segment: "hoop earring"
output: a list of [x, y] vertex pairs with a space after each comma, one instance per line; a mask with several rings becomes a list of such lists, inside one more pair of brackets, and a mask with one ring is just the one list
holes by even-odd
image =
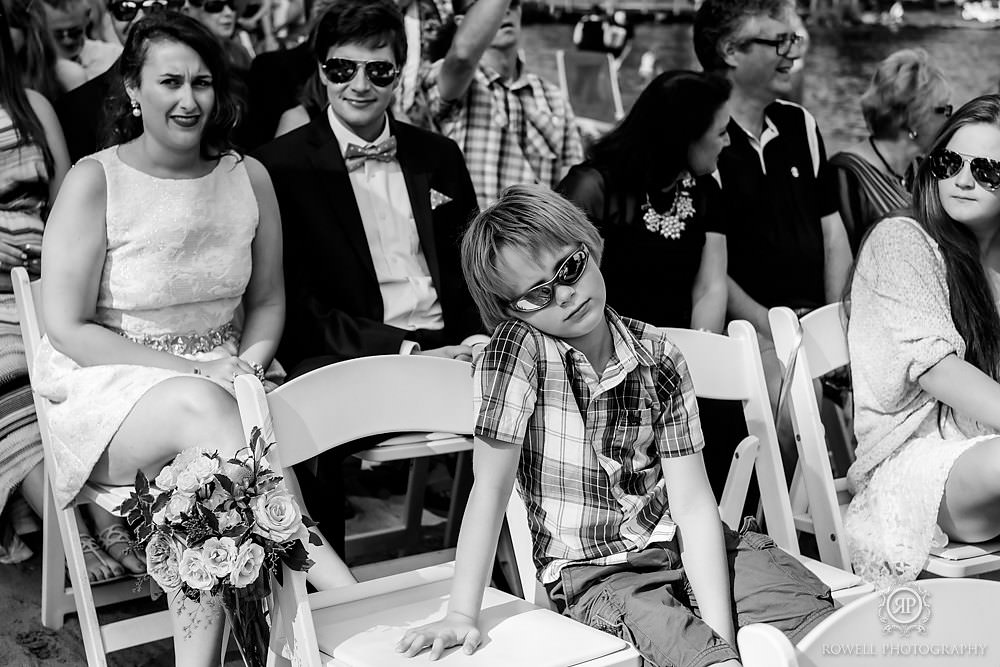
[[138, 102], [134, 99], [131, 100], [131, 115], [137, 118], [141, 117], [141, 110]]

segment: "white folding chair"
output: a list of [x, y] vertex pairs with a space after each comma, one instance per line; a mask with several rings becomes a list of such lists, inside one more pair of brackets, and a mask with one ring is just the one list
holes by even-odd
[[[339, 445], [370, 435], [413, 431], [471, 436], [474, 424], [471, 367], [465, 362], [427, 357], [394, 355], [356, 359], [318, 369], [279, 387], [265, 396], [258, 380], [246, 374], [236, 379], [236, 392], [246, 433], [259, 425], [267, 441], [278, 443], [269, 456], [289, 475], [293, 465]], [[275, 615], [272, 645], [275, 655], [308, 666], [390, 667], [401, 660], [391, 646], [403, 632], [385, 627], [405, 625], [444, 612], [455, 564], [446, 563], [374, 579], [337, 589], [306, 595], [305, 574], [283, 568], [284, 586], [274, 588]], [[473, 659], [451, 652], [441, 662], [474, 660], [481, 665], [516, 665], [518, 652], [535, 649], [524, 642], [548, 636], [555, 650], [531, 654], [530, 663], [539, 667], [566, 667], [579, 664], [589, 667], [638, 666], [639, 655], [623, 641], [490, 587], [484, 595], [482, 622], [487, 640]], [[432, 453], [449, 446], [446, 440], [427, 440], [419, 446]]]
[[932, 579], [918, 581], [885, 593], [871, 593], [834, 612], [815, 627], [794, 646], [780, 631], [768, 625], [752, 624], [739, 630], [737, 640], [744, 667], [901, 667], [923, 664], [978, 666], [996, 665], [1000, 642], [996, 630], [1000, 622], [1000, 582], [971, 579]]
[[[830, 587], [836, 601], [844, 603], [873, 589], [848, 569], [835, 567], [802, 555], [797, 540], [790, 501], [784, 475], [774, 422], [769, 402], [756, 332], [747, 321], [738, 320], [729, 323], [727, 336], [684, 329], [668, 329], [668, 337], [684, 354], [698, 397], [742, 401], [748, 434], [757, 444], [753, 468], [756, 473], [767, 531], [778, 546], [792, 555]], [[745, 499], [748, 480], [732, 484], [728, 478], [720, 509], [725, 520], [734, 529]], [[730, 477], [746, 475], [735, 461], [730, 470]]]
[[[54, 630], [62, 627], [66, 614], [77, 612], [89, 667], [103, 667], [107, 665], [106, 654], [123, 649], [172, 636], [170, 613], [164, 610], [101, 625], [96, 608], [139, 597], [148, 596], [148, 589], [137, 593], [135, 581], [129, 579], [91, 587], [81, 546], [76, 506], [91, 503], [111, 512], [129, 495], [132, 487], [111, 487], [95, 484], [86, 484], [74, 502], [65, 508], [56, 508], [50, 489], [49, 474], [55, 469], [49, 445], [49, 430], [47, 416], [48, 401], [34, 392], [33, 396], [44, 452], [46, 473], [44, 495], [42, 563], [42, 621], [44, 626]], [[40, 280], [31, 282], [26, 271], [19, 266], [11, 272], [30, 377], [39, 344], [44, 334], [44, 324], [37, 314], [42, 292]], [[72, 587], [65, 587], [65, 573], [68, 568]]]
[[[812, 380], [850, 363], [844, 320], [840, 302], [813, 311], [799, 320], [791, 309], [782, 307], [770, 309], [769, 317], [777, 355], [785, 363], [791, 363], [792, 355], [796, 355], [788, 395], [789, 405], [800, 456], [797, 477], [803, 485], [792, 493], [794, 524], [799, 531], [815, 534], [821, 560], [842, 569], [851, 570], [842, 515], [851, 499], [845, 478], [833, 479], [824, 428], [812, 388]], [[971, 577], [1000, 570], [1000, 540], [979, 544], [951, 544], [930, 557], [924, 568], [927, 573], [942, 577]]]

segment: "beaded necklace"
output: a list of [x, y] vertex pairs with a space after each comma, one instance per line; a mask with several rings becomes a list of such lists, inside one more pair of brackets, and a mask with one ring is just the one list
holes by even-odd
[[695, 210], [690, 191], [695, 185], [695, 180], [688, 172], [683, 172], [676, 188], [672, 205], [666, 213], [658, 213], [652, 206], [648, 192], [646, 196], [646, 203], [642, 205], [643, 219], [648, 230], [659, 234], [667, 239], [679, 239], [686, 226], [686, 221], [695, 215]]

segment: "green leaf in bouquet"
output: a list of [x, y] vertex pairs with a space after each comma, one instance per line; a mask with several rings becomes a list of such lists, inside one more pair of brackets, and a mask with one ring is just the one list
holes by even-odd
[[150, 486], [147, 478], [141, 470], [137, 470], [135, 482], [135, 488], [140, 496], [147, 495], [149, 494]]
[[136, 535], [136, 542], [141, 545], [148, 541], [152, 535], [153, 529], [151, 525], [147, 524], [141, 524], [133, 528]]
[[298, 571], [307, 571], [314, 563], [308, 556], [308, 552], [300, 540], [295, 540], [282, 544], [284, 548], [281, 552], [281, 560], [285, 562], [289, 568]]
[[235, 539], [242, 537], [246, 533], [248, 529], [241, 525], [237, 525], [229, 528], [220, 535], [223, 537], [227, 537]]
[[319, 535], [311, 531], [308, 532], [309, 538], [309, 543], [314, 546], [320, 547], [323, 546], [323, 542]]
[[119, 506], [114, 509], [114, 513], [125, 516], [134, 510], [138, 504], [138, 500], [133, 493], [131, 497], [123, 501]]
[[220, 484], [224, 491], [231, 495], [233, 495], [235, 491], [234, 485], [231, 479], [229, 479], [225, 474], [216, 473], [215, 478], [218, 484]]
[[317, 522], [311, 519], [311, 517], [302, 514], [301, 519], [302, 523], [308, 528], [312, 528], [318, 526]]
[[163, 492], [156, 498], [151, 508], [151, 513], [153, 514], [165, 508], [173, 494], [173, 489]]
[[274, 569], [273, 575], [279, 586], [283, 586], [283, 568], [278, 567]]

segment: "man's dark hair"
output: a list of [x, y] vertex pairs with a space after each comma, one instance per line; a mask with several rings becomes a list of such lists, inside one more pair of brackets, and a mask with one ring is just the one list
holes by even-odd
[[405, 60], [407, 48], [403, 16], [393, 0], [334, 0], [326, 8], [313, 29], [310, 41], [310, 51], [318, 62], [325, 62], [329, 48], [350, 43], [359, 43], [376, 48], [390, 46], [397, 65], [402, 66]]
[[739, 31], [747, 20], [761, 16], [782, 19], [788, 11], [795, 11], [788, 0], [705, 0], [699, 8], [695, 16], [693, 31], [694, 49], [699, 62], [705, 71], [717, 72], [729, 69], [720, 51], [720, 45]]

